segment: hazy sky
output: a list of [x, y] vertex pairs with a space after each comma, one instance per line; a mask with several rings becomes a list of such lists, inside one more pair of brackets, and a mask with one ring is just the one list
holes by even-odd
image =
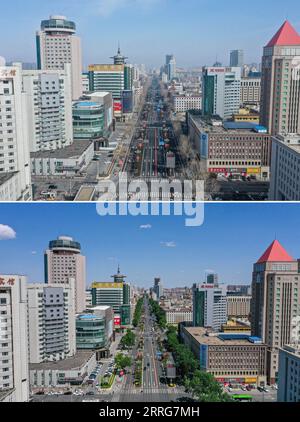
[[44, 282], [43, 254], [50, 241], [60, 235], [72, 236], [81, 243], [83, 252], [87, 258], [87, 278], [89, 284], [94, 281], [109, 281], [111, 275], [116, 273], [118, 262], [121, 266], [121, 271], [128, 275], [128, 281], [141, 286], [151, 286], [155, 277], [161, 277], [166, 287], [191, 285], [196, 282], [203, 282], [205, 270], [213, 270], [219, 273], [221, 282], [243, 284], [251, 282], [253, 265], [276, 237], [294, 258], [300, 258], [300, 204], [265, 204], [261, 203], [245, 204], [206, 204], [205, 209], [205, 222], [203, 226], [194, 228], [185, 228], [184, 217], [100, 217], [96, 212], [96, 204], [37, 204], [4, 204], [0, 205], [0, 274], [26, 274], [31, 282]]
[[4, 56], [7, 60], [16, 59], [31, 62], [35, 62], [35, 31], [39, 28], [40, 22], [51, 14], [63, 14], [77, 23], [78, 34], [82, 37], [84, 64], [110, 62], [108, 58], [116, 52], [118, 40], [121, 42], [122, 49], [133, 63], [144, 63], [150, 66], [160, 66], [164, 61], [165, 53], [175, 53], [179, 66], [197, 66], [214, 64], [216, 57], [224, 64], [228, 64], [228, 57], [230, 49], [244, 49], [246, 62], [255, 62], [260, 61], [263, 46], [268, 42], [287, 17], [299, 31], [300, 25], [299, 0], [252, 0], [250, 2], [214, 0], [75, 0], [16, 0], [2, 2], [0, 18], [0, 56]]

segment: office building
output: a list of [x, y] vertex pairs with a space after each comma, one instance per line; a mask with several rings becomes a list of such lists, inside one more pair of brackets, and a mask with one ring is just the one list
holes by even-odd
[[63, 16], [59, 16], [53, 15], [47, 20], [42, 21], [40, 31], [36, 33], [37, 59], [38, 69], [43, 70], [63, 70], [66, 64], [71, 64], [72, 99], [76, 100], [82, 96], [82, 60], [81, 41], [79, 37], [75, 35], [76, 31], [76, 26], [74, 22], [68, 20]]
[[114, 116], [120, 118], [122, 115], [122, 94], [125, 88], [125, 82], [124, 71], [125, 65], [123, 64], [114, 65], [108, 64], [100, 64], [98, 65], [90, 65], [89, 69], [90, 91], [102, 91], [109, 92], [112, 94], [114, 105]]
[[77, 350], [91, 350], [102, 349], [106, 347], [107, 341], [105, 329], [105, 319], [104, 317], [91, 314], [81, 314], [76, 316], [76, 344]]
[[89, 74], [87, 73], [83, 73], [82, 76], [82, 89], [83, 95], [88, 94], [90, 90], [89, 83]]
[[212, 285], [216, 287], [218, 287], [218, 280], [219, 278], [217, 273], [207, 273], [206, 276], [206, 283]]
[[81, 386], [83, 382], [95, 369], [97, 364], [96, 355], [93, 351], [78, 351], [75, 356], [67, 358], [66, 359], [54, 362], [47, 362], [36, 364], [30, 364], [30, 383], [32, 391], [40, 391], [41, 388], [60, 388], [62, 391], [71, 386]]
[[200, 285], [194, 284], [193, 289], [193, 327], [209, 327], [216, 331], [220, 331], [222, 324], [227, 323], [227, 312], [226, 289], [225, 285], [217, 287], [210, 284], [204, 284]]
[[205, 116], [212, 116], [217, 115], [224, 119], [230, 119], [233, 115], [238, 113], [240, 107], [241, 87], [241, 68], [237, 67], [231, 67], [227, 68], [223, 67], [203, 67], [202, 86], [202, 114]]
[[251, 296], [235, 296], [227, 295], [227, 312], [228, 318], [249, 318], [250, 312], [251, 300]]
[[100, 103], [88, 101], [81, 101], [73, 103], [73, 127], [74, 141], [83, 139], [91, 141], [98, 140], [103, 137], [104, 131], [104, 107]]
[[22, 89], [22, 70], [20, 65], [16, 65], [11, 67], [5, 66], [0, 67], [0, 117], [1, 121], [0, 134], [0, 201], [15, 201], [20, 200], [27, 201], [32, 199], [30, 165], [28, 128], [27, 126], [28, 120], [26, 106], [26, 96]]
[[238, 67], [242, 68], [244, 65], [244, 51], [242, 50], [232, 50], [230, 54], [230, 67]]
[[252, 177], [263, 180], [268, 180], [270, 175], [271, 149], [271, 137], [267, 132], [266, 128], [260, 126], [252, 123], [242, 122], [222, 122], [222, 120], [215, 118], [206, 118], [196, 113], [188, 112], [188, 128], [190, 141], [196, 145], [201, 160], [200, 164], [203, 172], [235, 177]]
[[99, 92], [95, 91], [97, 92], [90, 93], [84, 96], [84, 100], [90, 101], [99, 104], [103, 107], [104, 112], [103, 133], [103, 137], [108, 139], [112, 133], [113, 127], [114, 107], [112, 95], [110, 92]]
[[125, 64], [128, 57], [126, 57], [121, 53], [121, 49], [119, 44], [117, 54], [114, 56], [110, 58], [113, 59], [114, 63], [114, 65], [123, 65]]
[[213, 375], [218, 382], [226, 385], [231, 384], [249, 384], [257, 386], [266, 385], [267, 348], [260, 338], [250, 336], [246, 334], [220, 333], [210, 333], [205, 328], [191, 327], [186, 327], [180, 324], [180, 335], [184, 343], [194, 354], [200, 365], [201, 370]]
[[71, 68], [69, 64], [66, 64], [64, 70], [44, 70], [22, 71], [23, 89], [26, 95], [26, 108], [28, 116], [29, 146], [31, 152], [60, 149], [73, 143], [72, 120], [72, 97], [71, 74]]
[[32, 284], [27, 286], [28, 312], [29, 342], [29, 362], [33, 364], [38, 364], [44, 362], [55, 362], [75, 355], [76, 351], [75, 311], [75, 279], [70, 279], [67, 284], [57, 284], [53, 285], [39, 284]]
[[299, 66], [300, 46], [300, 36], [287, 20], [264, 49], [262, 64], [261, 124], [267, 127], [269, 131], [272, 135], [295, 133], [300, 133], [300, 115], [299, 111], [300, 105], [300, 70]]
[[243, 77], [241, 80], [241, 104], [244, 106], [253, 106], [258, 107], [260, 106], [261, 98], [261, 78], [259, 77]]
[[164, 295], [164, 291], [162, 283], [160, 278], [155, 278], [154, 283], [154, 285], [153, 290], [156, 295], [156, 296], [158, 300]]
[[166, 72], [168, 79], [168, 81], [172, 81], [175, 77], [176, 78], [177, 73], [176, 60], [174, 56], [175, 55], [167, 55], [166, 58], [166, 64], [165, 69], [166, 67]]
[[175, 112], [185, 112], [189, 110], [201, 110], [202, 102], [202, 97], [199, 95], [194, 95], [191, 94], [187, 95], [177, 95], [173, 96], [173, 107]]
[[191, 309], [189, 308], [186, 309], [182, 308], [183, 309], [178, 308], [172, 309], [174, 308], [166, 308], [164, 307], [162, 308], [165, 312], [167, 324], [175, 324], [175, 325], [179, 324], [183, 322], [192, 322], [193, 320], [193, 313]]
[[55, 240], [49, 242], [49, 249], [45, 251], [44, 259], [45, 271], [45, 283], [50, 285], [57, 284], [68, 284], [70, 279], [75, 279], [75, 307], [76, 313], [82, 313], [85, 309], [86, 271], [86, 260], [85, 256], [81, 254], [81, 245], [70, 237], [64, 236], [60, 236]]
[[278, 135], [272, 137], [272, 148], [271, 171], [270, 190], [269, 199], [273, 201], [300, 201], [300, 134], [289, 134], [287, 135]]
[[279, 360], [278, 383], [278, 394], [277, 398], [278, 402], [289, 402], [300, 403], [300, 348], [298, 343], [293, 345], [286, 345], [279, 349]]
[[28, 346], [27, 313], [26, 282], [26, 277], [17, 275], [0, 275], [0, 366], [1, 370], [0, 379], [0, 402], [27, 402], [29, 398], [28, 359]]
[[251, 319], [252, 335], [260, 337], [267, 346], [267, 366], [268, 383], [272, 384], [278, 381], [278, 360], [279, 348], [287, 344], [291, 344], [292, 322], [293, 319], [300, 315], [300, 282], [299, 263], [289, 255], [279, 242], [275, 240], [264, 253], [254, 266], [253, 271], [251, 313]]

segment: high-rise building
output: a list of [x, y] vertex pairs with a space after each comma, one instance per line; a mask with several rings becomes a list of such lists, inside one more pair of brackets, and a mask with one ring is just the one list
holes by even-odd
[[29, 360], [30, 364], [35, 364], [62, 360], [75, 355], [76, 351], [75, 309], [75, 279], [70, 279], [67, 284], [57, 284], [53, 285], [37, 284], [27, 285], [28, 311], [29, 343]]
[[23, 88], [26, 95], [26, 108], [28, 115], [28, 124], [30, 152], [61, 149], [73, 143], [72, 120], [72, 97], [71, 74], [71, 68], [69, 64], [66, 64], [64, 70], [35, 70], [22, 72]]
[[153, 290], [156, 295], [158, 301], [163, 295], [163, 291], [164, 292], [162, 283], [160, 278], [155, 278], [154, 281], [154, 285]]
[[110, 58], [113, 59], [115, 65], [123, 65], [125, 64], [128, 57], [126, 57], [122, 55], [120, 46], [119, 44], [117, 54], [114, 56]]
[[45, 251], [44, 259], [45, 269], [45, 283], [50, 285], [57, 284], [68, 284], [70, 279], [75, 279], [75, 307], [76, 313], [82, 313], [85, 309], [86, 304], [85, 300], [86, 282], [86, 260], [85, 256], [81, 254], [81, 245], [70, 237], [61, 236], [56, 240], [50, 241], [49, 245], [49, 249]]
[[112, 95], [114, 103], [114, 112], [116, 117], [120, 117], [122, 114], [122, 95], [125, 88], [125, 71], [124, 73], [125, 65], [123, 64], [114, 65], [108, 64], [100, 64], [96, 65], [90, 65], [89, 69], [90, 91], [103, 91], [110, 92]]
[[206, 276], [206, 283], [208, 284], [215, 285], [213, 286], [218, 287], [218, 274], [216, 273], [207, 273]]
[[279, 349], [279, 359], [278, 394], [278, 402], [289, 402], [300, 403], [300, 374], [299, 370], [300, 366], [300, 349], [299, 344], [294, 344], [290, 345], [287, 345]]
[[300, 36], [287, 20], [264, 49], [262, 64], [262, 82], [261, 105], [261, 124], [267, 127], [272, 135], [287, 133], [300, 133], [300, 70], [299, 66], [300, 46]]
[[1, 146], [0, 155], [0, 201], [5, 201], [30, 200], [32, 196], [30, 166], [28, 127], [28, 121], [26, 105], [26, 96], [22, 89], [22, 73], [21, 64], [9, 67], [5, 66], [0, 67], [0, 118], [1, 122], [0, 133], [0, 142]]
[[114, 282], [102, 282], [98, 283], [96, 282], [92, 284], [92, 302], [93, 306], [110, 306], [113, 310], [116, 317], [120, 318], [121, 325], [125, 326], [130, 324], [132, 316], [131, 313], [131, 291], [130, 284], [125, 282], [126, 275], [121, 274], [119, 266], [118, 269], [117, 274], [113, 275]]
[[174, 55], [167, 55], [166, 58], [166, 73], [168, 77], [168, 81], [172, 81], [176, 76], [177, 69], [176, 64], [176, 60]]
[[10, 402], [26, 402], [29, 398], [28, 343], [27, 318], [26, 278], [23, 276], [13, 275], [0, 275], [0, 366], [1, 370], [0, 381], [0, 401]]
[[220, 331], [223, 324], [227, 323], [227, 311], [226, 288], [225, 286], [216, 287], [210, 284], [206, 284], [200, 285], [194, 284], [193, 289], [193, 327], [209, 327], [216, 331]]
[[241, 80], [241, 103], [242, 105], [246, 105], [259, 106], [261, 101], [261, 78], [259, 77], [243, 77]]
[[63, 70], [66, 63], [67, 64], [71, 64], [72, 82], [72, 97], [75, 101], [82, 96], [82, 60], [81, 41], [79, 37], [75, 35], [76, 31], [76, 26], [74, 22], [67, 20], [65, 16], [59, 16], [55, 15], [41, 22], [41, 29], [36, 33], [37, 59], [38, 69], [45, 70]]
[[299, 263], [289, 255], [279, 242], [275, 240], [254, 265], [252, 283], [251, 321], [252, 335], [262, 338], [263, 342], [267, 344], [268, 348], [267, 370], [268, 380], [271, 383], [276, 383], [278, 376], [278, 352], [280, 347], [291, 343], [292, 323], [294, 318], [300, 315], [300, 282]]
[[230, 67], [238, 67], [242, 68], [244, 65], [244, 51], [242, 50], [232, 50], [230, 54]]
[[237, 67], [231, 67], [227, 68], [223, 67], [203, 67], [202, 88], [202, 112], [204, 116], [212, 116], [217, 115], [224, 119], [228, 119], [239, 112], [240, 107], [241, 85], [241, 68]]

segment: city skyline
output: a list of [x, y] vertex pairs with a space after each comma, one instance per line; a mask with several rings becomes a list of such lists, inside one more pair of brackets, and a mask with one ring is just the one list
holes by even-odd
[[[6, 4], [5, 9], [5, 20], [1, 21], [0, 31], [1, 37], [11, 39], [8, 46], [3, 45], [1, 53], [7, 60], [21, 60], [25, 62], [36, 62], [35, 41], [35, 33], [39, 28], [41, 20], [48, 18], [50, 14], [62, 14], [75, 21], [78, 35], [82, 38], [85, 68], [89, 63], [102, 62], [110, 62], [111, 55], [117, 50], [118, 42], [120, 42], [122, 51], [129, 57], [131, 62], [144, 63], [149, 66], [161, 66], [167, 53], [175, 54], [179, 66], [190, 67], [214, 64], [216, 58], [225, 65], [229, 64], [229, 52], [234, 49], [243, 49], [245, 53], [245, 63], [260, 62], [263, 48], [282, 24], [287, 17], [298, 30], [300, 23], [299, 19], [287, 11], [296, 9], [296, 0], [288, 0], [285, 4], [286, 10], [275, 6], [279, 1], [272, 2], [272, 14], [270, 14], [271, 1], [262, 3], [255, 0], [245, 14], [241, 7], [234, 7], [235, 0], [229, 13], [225, 14], [224, 3], [219, 1], [212, 4], [206, 0], [189, 0], [188, 8], [183, 0], [124, 0], [120, 1], [108, 0], [92, 0], [87, 3], [81, 0], [74, 2], [68, 0], [60, 1], [45, 1], [36, 8], [36, 0], [30, 0], [25, 2], [17, 1], [14, 5]], [[191, 56], [188, 45], [196, 45]], [[16, 6], [20, 12], [16, 17]], [[158, 46], [153, 52], [152, 45]], [[231, 32], [225, 30], [230, 25]], [[13, 19], [16, 25], [10, 26]], [[259, 5], [260, 15], [256, 13]], [[26, 21], [22, 18], [26, 12]], [[267, 13], [268, 21], [264, 21]], [[224, 26], [224, 18], [228, 24]], [[183, 25], [188, 21], [188, 26]], [[171, 24], [166, 20], [167, 16]]]
[[[110, 281], [110, 275], [114, 273], [118, 265], [131, 283], [141, 287], [149, 287], [153, 285], [154, 277], [161, 277], [164, 287], [192, 286], [193, 283], [201, 283], [205, 277], [205, 271], [213, 271], [219, 274], [220, 283], [231, 284], [251, 284], [252, 266], [276, 237], [294, 259], [300, 258], [300, 236], [293, 230], [300, 222], [300, 218], [296, 204], [220, 204], [213, 206], [208, 203], [205, 207], [205, 222], [200, 228], [187, 228], [184, 224], [184, 217], [118, 217], [100, 217], [96, 212], [95, 205], [81, 204], [71, 208], [68, 204], [28, 205], [3, 204], [0, 221], [0, 249], [2, 273], [13, 274], [17, 273], [27, 275], [30, 282], [44, 283], [44, 266], [43, 255], [50, 241], [61, 235], [71, 236], [77, 241], [81, 243], [82, 253], [87, 259], [87, 286], [96, 281]], [[285, 216], [285, 223], [282, 225], [282, 212]], [[40, 213], [41, 206], [45, 208]]]

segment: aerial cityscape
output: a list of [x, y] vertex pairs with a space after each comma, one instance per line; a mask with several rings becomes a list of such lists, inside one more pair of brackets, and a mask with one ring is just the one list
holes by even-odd
[[1, 5], [0, 24], [0, 404], [30, 403], [37, 407], [58, 403], [96, 403], [96, 415], [134, 421], [140, 413], [135, 406], [149, 404], [143, 416], [203, 417], [201, 403], [218, 403], [212, 411], [266, 404], [280, 410], [280, 403], [300, 403], [300, 138], [300, 30], [299, 5], [297, 0], [253, 2], [210, 0], [17, 0]]
[[[292, 20], [282, 20], [257, 39], [256, 62], [249, 61], [250, 51], [238, 48], [241, 40], [231, 41], [226, 50], [211, 52], [211, 61], [197, 53], [192, 66], [184, 66], [171, 50], [183, 51], [174, 43], [161, 55], [159, 66], [149, 64], [146, 51], [142, 54], [139, 46], [132, 58], [126, 50], [126, 33], [109, 40], [111, 51], [105, 56], [92, 50], [86, 41], [92, 34], [82, 32], [79, 24], [69, 16], [54, 14], [49, 16], [41, 14], [33, 26], [25, 26], [24, 57], [21, 61], [19, 49], [16, 45], [16, 52], [5, 48], [0, 59], [1, 128], [0, 133], [0, 201], [73, 201], [78, 202], [128, 200], [176, 201], [189, 200], [222, 201], [296, 201], [300, 199], [299, 173], [300, 36]], [[148, 1], [144, 9], [139, 2], [121, 2], [119, 11], [114, 2], [100, 0], [98, 14], [105, 27], [126, 7], [134, 13], [134, 3], [142, 21], [153, 16], [155, 8], [166, 7], [167, 0]], [[134, 57], [143, 55], [145, 63], [134, 63]], [[204, 182], [200, 193], [195, 185], [198, 180]], [[88, 18], [79, 16], [78, 20], [85, 26]], [[187, 34], [187, 48], [190, 43], [191, 34]], [[248, 45], [247, 37], [243, 33], [243, 42]], [[120, 186], [125, 183], [125, 191], [120, 192]], [[196, 8], [194, 0], [189, 1]]]
[[[299, 226], [299, 204], [238, 204], [206, 205], [207, 219], [202, 227], [188, 229], [182, 223], [182, 217], [157, 217], [126, 217], [126, 228], [121, 217], [98, 217], [94, 204], [46, 204], [40, 213], [41, 204], [22, 205], [11, 203], [2, 206], [0, 226], [1, 273], [0, 278], [1, 363], [0, 394], [1, 401], [63, 402], [177, 402], [299, 402], [299, 378], [292, 373], [299, 366], [300, 300], [300, 281], [299, 234], [294, 229]], [[250, 223], [242, 238], [239, 234], [246, 218]], [[41, 230], [50, 215], [49, 227]], [[279, 227], [284, 212], [287, 220]], [[60, 218], [59, 231], [55, 222]]]

